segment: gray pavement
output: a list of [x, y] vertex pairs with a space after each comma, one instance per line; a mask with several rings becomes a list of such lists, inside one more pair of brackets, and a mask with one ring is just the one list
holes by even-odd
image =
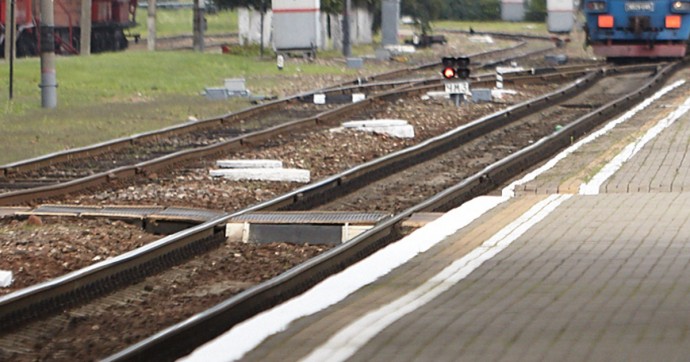
[[[690, 352], [690, 226], [687, 222], [690, 217], [690, 194], [645, 194], [622, 198], [617, 195], [579, 196], [567, 201], [552, 214], [439, 298], [401, 319], [378, 335], [353, 356], [353, 360], [507, 360], [687, 360]], [[667, 210], [658, 204], [669, 205]]]

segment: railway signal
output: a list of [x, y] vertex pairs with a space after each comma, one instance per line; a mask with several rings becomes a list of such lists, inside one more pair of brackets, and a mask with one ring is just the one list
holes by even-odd
[[455, 102], [456, 106], [459, 106], [462, 102], [466, 95], [471, 94], [469, 84], [470, 68], [469, 70], [470, 61], [469, 57], [463, 56], [459, 57], [443, 57], [442, 62], [443, 68], [441, 73], [445, 80], [444, 83], [446, 93], [450, 95]]
[[460, 57], [442, 57], [442, 63], [443, 67], [442, 74], [445, 79], [452, 79], [456, 78], [461, 79], [468, 79], [470, 75], [470, 61], [469, 57], [462, 56]]

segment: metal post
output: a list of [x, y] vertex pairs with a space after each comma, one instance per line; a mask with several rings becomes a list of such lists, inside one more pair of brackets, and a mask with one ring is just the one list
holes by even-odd
[[81, 32], [79, 45], [80, 55], [91, 55], [91, 44], [90, 44], [92, 29], [92, 23], [91, 19], [92, 9], [92, 0], [81, 0], [81, 16], [80, 20], [81, 26]]
[[262, 2], [261, 6], [260, 15], [260, 58], [262, 58], [263, 60], [264, 54], [264, 29], [265, 15], [267, 11], [266, 7], [265, 2]]
[[193, 42], [194, 50], [200, 52], [204, 52], [204, 4], [205, 0], [194, 0], [194, 8], [193, 15], [194, 19], [193, 24]]
[[150, 51], [155, 51], [156, 47], [156, 0], [148, 0], [147, 19], [147, 29], [148, 33], [147, 40], [147, 49]]
[[41, 62], [41, 84], [40, 84], [42, 99], [42, 108], [55, 108], [57, 105], [57, 95], [56, 91], [57, 85], [56, 79], [55, 56], [54, 18], [54, 13], [53, 0], [41, 0], [41, 13], [42, 21], [40, 27]]
[[15, 53], [14, 44], [15, 46], [15, 30], [16, 26], [15, 11], [15, 2], [16, 1], [12, 0], [10, 6], [10, 12], [9, 19], [6, 19], [6, 23], [9, 27], [9, 40], [6, 36], [5, 42], [6, 46], [9, 42], [9, 99], [12, 100], [13, 98], [13, 73]]
[[344, 5], [345, 5], [343, 20], [343, 54], [346, 58], [351, 56], [351, 41], [350, 20], [351, 4], [351, 0], [346, 0]]
[[462, 104], [464, 99], [464, 95], [462, 94], [453, 94], [452, 97], [456, 106], [456, 107], [460, 107]]

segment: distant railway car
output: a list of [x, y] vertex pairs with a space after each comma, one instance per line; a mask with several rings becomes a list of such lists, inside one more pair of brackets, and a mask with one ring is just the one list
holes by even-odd
[[550, 33], [570, 33], [575, 23], [575, 7], [574, 0], [547, 0], [547, 28]]
[[584, 7], [586, 22], [587, 41], [593, 48], [594, 54], [611, 58], [636, 57], [665, 58], [684, 57], [687, 52], [687, 44], [690, 34], [690, 1], [669, 0], [585, 0]]
[[[124, 31], [135, 25], [136, 0], [92, 0], [92, 8], [91, 13], [92, 29], [90, 43], [92, 52], [115, 51], [125, 49], [128, 44]], [[55, 49], [58, 54], [75, 54], [79, 52], [81, 39], [80, 34], [81, 0], [52, 0], [54, 9]], [[37, 55], [40, 50], [39, 38], [40, 14], [40, 0], [16, 0], [15, 16], [17, 27], [15, 33], [17, 37], [16, 48], [17, 56], [28, 56]], [[10, 33], [6, 26], [10, 17], [6, 10], [6, 2], [11, 0], [0, 0], [0, 57], [4, 56], [4, 48]]]

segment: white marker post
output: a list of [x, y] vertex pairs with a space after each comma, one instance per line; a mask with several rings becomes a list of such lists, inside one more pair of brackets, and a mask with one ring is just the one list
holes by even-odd
[[284, 56], [279, 54], [277, 57], [277, 66], [278, 70], [283, 70], [284, 66]]

